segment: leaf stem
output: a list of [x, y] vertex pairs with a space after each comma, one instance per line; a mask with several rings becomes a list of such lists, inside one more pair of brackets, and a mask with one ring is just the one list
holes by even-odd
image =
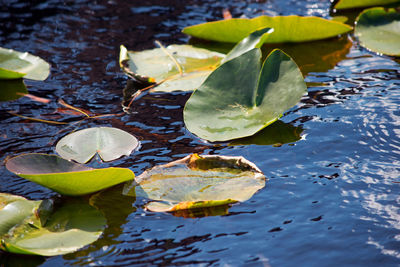
[[177, 67], [180, 74], [181, 75], [183, 75], [183, 71], [182, 68], [178, 62], [173, 56], [173, 55], [169, 53], [163, 45], [157, 40], [154, 42], [161, 48], [163, 52], [169, 56], [173, 61]]

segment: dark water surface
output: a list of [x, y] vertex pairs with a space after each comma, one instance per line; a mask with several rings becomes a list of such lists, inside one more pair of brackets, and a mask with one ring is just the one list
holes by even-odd
[[[122, 184], [95, 195], [89, 200], [105, 214], [109, 224], [100, 240], [74, 253], [50, 258], [17, 256], [0, 252], [0, 266], [78, 266], [82, 265], [105, 266], [160, 265], [269, 266], [400, 266], [400, 65], [392, 58], [373, 54], [360, 47], [353, 36], [344, 36], [320, 42], [283, 46], [284, 50], [294, 57], [306, 75], [309, 92], [298, 105], [286, 113], [282, 121], [302, 134], [299, 141], [281, 145], [235, 145], [206, 143], [185, 130], [182, 118], [182, 110], [189, 93], [147, 94], [135, 102], [132, 114], [83, 121], [70, 127], [33, 122], [11, 115], [6, 111], [13, 111], [25, 116], [68, 122], [79, 121], [80, 116], [63, 112], [57, 100], [62, 99], [68, 103], [96, 114], [121, 113], [122, 92], [128, 80], [118, 68], [119, 45], [123, 44], [132, 50], [152, 49], [155, 38], [166, 44], [187, 42], [189, 38], [179, 32], [183, 27], [206, 21], [221, 19], [223, 9], [228, 7], [234, 17], [266, 15], [312, 15], [329, 17], [329, 1], [306, 0], [298, 1], [175, 1], [171, 0], [25, 1], [0, 0], [0, 46], [30, 52], [43, 58], [52, 65], [51, 74], [45, 82], [25, 81], [31, 94], [53, 100], [47, 105], [24, 97], [15, 101], [0, 103], [0, 161], [17, 154], [35, 152], [54, 153], [55, 142], [76, 127], [111, 126], [123, 129], [137, 136], [141, 141], [141, 148], [129, 157], [105, 164], [93, 162], [94, 166], [128, 166], [138, 175], [147, 168], [179, 158], [194, 152], [198, 153], [243, 156], [257, 165], [268, 178], [267, 185], [248, 201], [231, 206], [227, 215], [190, 218], [164, 213], [155, 213], [143, 210], [144, 200], [121, 195]], [[0, 191], [24, 196], [30, 199], [42, 199], [57, 196], [54, 192], [9, 173], [2, 164], [0, 171]]]

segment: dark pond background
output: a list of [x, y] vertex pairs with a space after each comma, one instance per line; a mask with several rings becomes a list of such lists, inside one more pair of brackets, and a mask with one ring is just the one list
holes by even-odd
[[[182, 109], [190, 94], [179, 92], [169, 94], [151, 93], [134, 102], [131, 114], [84, 121], [67, 126], [38, 123], [10, 115], [9, 111], [32, 117], [73, 123], [83, 118], [69, 112], [56, 103], [59, 99], [97, 115], [121, 113], [123, 94], [128, 78], [121, 73], [118, 64], [119, 45], [123, 44], [131, 50], [153, 49], [155, 38], [166, 44], [189, 42], [189, 38], [180, 32], [183, 27], [202, 22], [222, 19], [222, 9], [228, 8], [234, 17], [266, 15], [313, 15], [329, 18], [330, 1], [306, 0], [236, 1], [118, 0], [34, 1], [0, 0], [0, 46], [38, 55], [53, 65], [47, 81], [25, 81], [31, 94], [52, 100], [46, 104], [24, 97], [14, 101], [0, 103], [0, 160], [22, 153], [40, 152], [53, 154], [55, 142], [74, 129], [98, 126], [114, 126], [130, 132], [141, 140], [141, 148], [131, 156], [109, 163], [91, 162], [96, 167], [121, 166], [130, 168], [138, 175], [147, 168], [174, 160], [194, 152], [198, 153], [243, 156], [257, 165], [268, 178], [267, 185], [248, 201], [232, 206], [226, 215], [200, 217], [206, 214], [224, 213], [224, 210], [212, 210], [197, 214], [182, 214], [154, 213], [143, 210], [144, 200], [121, 195], [122, 184], [93, 196], [88, 200], [105, 214], [109, 225], [99, 240], [75, 253], [49, 258], [12, 255], [0, 252], [0, 266], [75, 266], [192, 265], [209, 266], [398, 266], [400, 262], [400, 107], [400, 64], [393, 58], [377, 55], [360, 47], [352, 35], [317, 42], [282, 46], [301, 66], [309, 85], [308, 92], [298, 105], [285, 114], [276, 130], [263, 133], [257, 142], [268, 143], [243, 145], [215, 144], [205, 142], [187, 131], [182, 120]], [[7, 172], [2, 162], [0, 169], [0, 192], [16, 194], [32, 199], [59, 197], [54, 192]], [[298, 141], [282, 136], [286, 131], [302, 135]], [[227, 47], [196, 42], [223, 51]], [[348, 14], [354, 18], [358, 11]]]

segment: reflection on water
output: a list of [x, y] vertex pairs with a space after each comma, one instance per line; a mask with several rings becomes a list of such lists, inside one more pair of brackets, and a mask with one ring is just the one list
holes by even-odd
[[[92, 196], [92, 202], [105, 216], [109, 225], [99, 240], [75, 253], [51, 258], [25, 257], [0, 253], [0, 266], [65, 266], [191, 265], [253, 265], [290, 266], [296, 261], [305, 266], [394, 266], [400, 264], [399, 193], [400, 153], [400, 65], [398, 59], [376, 55], [360, 47], [349, 35], [318, 42], [282, 46], [300, 65], [310, 87], [298, 105], [284, 114], [277, 133], [269, 134], [267, 128], [261, 133], [263, 142], [278, 144], [288, 142], [292, 145], [230, 145], [223, 143], [212, 145], [194, 136], [185, 129], [182, 117], [182, 109], [190, 93], [146, 93], [132, 103], [130, 114], [82, 121], [79, 127], [112, 126], [128, 131], [140, 139], [142, 147], [132, 155], [97, 167], [119, 166], [131, 168], [138, 175], [145, 169], [196, 153], [243, 156], [256, 164], [269, 179], [268, 185], [247, 201], [230, 207], [229, 214], [203, 217], [197, 210], [195, 219], [188, 219], [192, 214], [171, 215], [142, 210], [146, 200], [121, 195], [123, 184]], [[77, 115], [61, 113], [57, 100], [61, 98], [68, 103], [96, 114], [113, 114], [121, 112], [122, 90], [129, 83], [118, 67], [119, 45], [124, 44], [131, 50], [151, 49], [155, 38], [166, 44], [186, 42], [189, 38], [180, 32], [184, 26], [222, 18], [222, 10], [227, 7], [234, 17], [262, 15], [316, 15], [328, 17], [330, 2], [314, 0], [288, 1], [230, 1], [193, 0], [182, 5], [182, 1], [101, 0], [97, 1], [32, 1], [14, 0], [0, 6], [0, 44], [5, 47], [38, 55], [52, 64], [51, 76], [45, 81], [25, 81], [30, 94], [53, 100], [47, 104], [33, 101], [25, 97], [9, 102], [0, 102], [0, 160], [21, 153], [39, 152], [53, 154], [55, 141], [75, 127], [37, 123], [10, 115], [9, 110], [27, 116], [75, 122]], [[54, 192], [9, 173], [3, 166], [0, 170], [0, 191], [24, 196], [30, 199], [41, 199], [55, 196]], [[205, 210], [204, 215], [214, 214], [214, 210]]]

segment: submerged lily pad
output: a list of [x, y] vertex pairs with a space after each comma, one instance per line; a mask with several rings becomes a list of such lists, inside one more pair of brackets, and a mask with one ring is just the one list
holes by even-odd
[[124, 155], [128, 156], [139, 145], [139, 141], [132, 135], [120, 129], [109, 127], [95, 127], [82, 130], [69, 134], [61, 139], [56, 146], [56, 152], [63, 158], [68, 160], [72, 159], [80, 163], [85, 163], [98, 153], [102, 160], [109, 161], [117, 159]]
[[269, 35], [266, 41], [268, 43], [303, 42], [328, 38], [352, 31], [352, 27], [342, 23], [317, 17], [302, 17], [293, 15], [291, 16], [277, 16], [273, 17], [267, 16], [260, 16], [252, 19], [240, 18], [225, 20], [204, 23], [187, 27], [183, 29], [183, 33], [199, 38], [221, 42], [238, 42], [247, 36], [252, 32], [260, 28], [269, 27], [274, 29], [274, 32]]
[[350, 9], [367, 7], [374, 6], [379, 6], [386, 5], [394, 3], [400, 3], [400, 1], [398, 0], [340, 0], [335, 4], [334, 8], [339, 10], [346, 9]]
[[186, 91], [195, 89], [216, 67], [225, 55], [219, 53], [210, 51], [205, 49], [196, 48], [189, 45], [171, 45], [165, 48], [159, 48], [137, 52], [128, 51], [124, 46], [121, 46], [120, 55], [120, 65], [123, 70], [135, 78], [142, 81], [148, 82], [161, 83], [154, 90], [168, 92], [176, 90]]
[[136, 193], [135, 195], [147, 198], [154, 201], [147, 204], [146, 208], [152, 211], [161, 212], [201, 208], [224, 205], [231, 203], [247, 201], [252, 195], [265, 186], [265, 177], [259, 169], [252, 163], [241, 157], [209, 156], [201, 156], [194, 154], [179, 160], [147, 170], [142, 174], [132, 183], [124, 188], [124, 194], [130, 195]]
[[188, 130], [200, 137], [210, 141], [223, 141], [250, 136], [277, 120], [286, 110], [297, 104], [301, 97], [307, 90], [302, 74], [294, 61], [287, 55], [279, 50], [272, 51], [261, 68], [261, 50], [256, 48], [225, 63], [215, 70], [199, 88], [195, 90], [187, 102], [184, 109], [184, 121]]
[[140, 81], [157, 83], [153, 90], [158, 91], [166, 91], [168, 92], [178, 90], [184, 91], [193, 90], [199, 87], [213, 70], [215, 70], [220, 64], [230, 60], [256, 47], [261, 47], [264, 41], [273, 30], [270, 28], [262, 28], [253, 32], [238, 43], [226, 56], [222, 54], [199, 48], [188, 45], [171, 45], [166, 48], [160, 48], [138, 52], [128, 52], [124, 46], [121, 46], [120, 59], [120, 67], [129, 75]]
[[[100, 212], [81, 200], [72, 200], [53, 211], [46, 220], [42, 220], [40, 210], [42, 206], [52, 202], [44, 201], [30, 201], [24, 198], [11, 196], [7, 194], [0, 193], [0, 203], [5, 202], [4, 207], [0, 206], [0, 236], [1, 241], [0, 248], [5, 251], [13, 253], [49, 256], [71, 253], [97, 240], [102, 233], [105, 226], [105, 219]], [[1, 231], [7, 228], [7, 232]], [[10, 219], [11, 215], [14, 218]]]
[[42, 59], [38, 57], [25, 52], [24, 53], [13, 50], [0, 47], [0, 79], [16, 79], [24, 77], [24, 78], [36, 80], [44, 80], [48, 77], [50, 70], [50, 66], [47, 62]]
[[365, 10], [359, 15], [356, 21], [355, 34], [358, 38], [361, 45], [374, 52], [395, 56], [400, 56], [400, 12], [393, 8], [387, 9], [379, 7]]
[[7, 160], [6, 164], [6, 168], [10, 171], [21, 177], [49, 188], [61, 194], [75, 196], [89, 194], [115, 185], [126, 181], [134, 179], [134, 175], [132, 171], [126, 168], [119, 168], [113, 167], [101, 169], [94, 169], [77, 163], [71, 162], [54, 155], [38, 154], [24, 154]]
[[22, 79], [18, 79], [8, 80], [0, 79], [0, 101], [6, 101], [15, 100], [23, 96], [28, 93], [27, 89]]

